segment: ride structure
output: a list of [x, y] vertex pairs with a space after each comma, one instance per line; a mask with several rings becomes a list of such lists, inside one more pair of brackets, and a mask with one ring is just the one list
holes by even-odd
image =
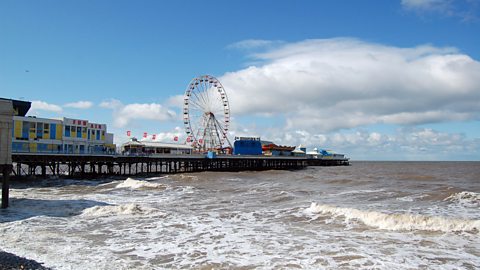
[[185, 92], [184, 98], [183, 113], [184, 126], [187, 136], [186, 143], [191, 145], [196, 152], [206, 152], [211, 151], [221, 153], [225, 153], [228, 148], [233, 148], [227, 136], [230, 123], [230, 107], [227, 95], [224, 88], [218, 79], [209, 75], [202, 75], [191, 80]]

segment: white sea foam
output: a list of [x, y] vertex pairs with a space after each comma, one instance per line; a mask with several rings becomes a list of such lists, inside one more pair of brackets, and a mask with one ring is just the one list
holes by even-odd
[[480, 205], [480, 193], [470, 192], [466, 191], [462, 191], [464, 192], [455, 193], [444, 199], [444, 201], [448, 201], [460, 204], [460, 205], [468, 207], [479, 207]]
[[136, 180], [131, 178], [127, 178], [126, 180], [116, 186], [116, 188], [125, 188], [138, 189], [147, 188], [160, 189], [164, 189], [166, 188], [164, 184], [157, 183], [153, 183], [146, 181]]
[[425, 194], [414, 194], [412, 195], [407, 196], [403, 197], [399, 197], [395, 199], [399, 201], [412, 202], [417, 201], [422, 199], [428, 196]]
[[307, 213], [331, 215], [335, 217], [343, 216], [347, 222], [353, 219], [363, 222], [365, 225], [381, 229], [394, 231], [411, 230], [437, 231], [448, 232], [471, 232], [480, 233], [480, 220], [457, 219], [438, 216], [431, 216], [408, 214], [390, 214], [374, 211], [361, 210], [352, 208], [336, 207], [336, 206], [313, 203], [304, 211]]
[[122, 205], [116, 205], [96, 206], [83, 210], [81, 216], [88, 217], [108, 216], [121, 215], [140, 215], [153, 213], [157, 209], [147, 207], [132, 203], [128, 204]]

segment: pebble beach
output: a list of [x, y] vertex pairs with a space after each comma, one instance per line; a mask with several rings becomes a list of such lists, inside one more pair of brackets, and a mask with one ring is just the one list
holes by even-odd
[[43, 266], [42, 263], [22, 257], [16, 255], [11, 253], [5, 252], [0, 250], [0, 270], [21, 269], [36, 269], [45, 270], [50, 269]]

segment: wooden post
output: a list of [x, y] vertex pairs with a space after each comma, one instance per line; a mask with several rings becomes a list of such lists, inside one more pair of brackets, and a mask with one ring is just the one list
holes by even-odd
[[43, 163], [41, 166], [42, 178], [44, 178], [45, 180], [46, 176], [46, 167]]

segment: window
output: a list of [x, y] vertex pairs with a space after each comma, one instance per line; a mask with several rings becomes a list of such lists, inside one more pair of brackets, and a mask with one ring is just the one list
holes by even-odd
[[71, 126], [66, 125], [65, 128], [65, 135], [66, 137], [70, 137], [71, 135], [70, 134], [71, 130]]
[[50, 126], [48, 123], [44, 123], [44, 130], [48, 130]]
[[36, 134], [36, 138], [39, 139], [39, 138], [43, 138], [43, 124], [41, 123], [40, 122], [37, 126]]
[[35, 133], [36, 131], [36, 123], [34, 122], [30, 122], [30, 133]]
[[75, 127], [73, 126], [69, 127], [72, 128], [70, 130], [71, 132], [75, 132]]
[[22, 132], [22, 138], [24, 139], [28, 139], [29, 137], [30, 122], [26, 121], [24, 123], [23, 121]]

